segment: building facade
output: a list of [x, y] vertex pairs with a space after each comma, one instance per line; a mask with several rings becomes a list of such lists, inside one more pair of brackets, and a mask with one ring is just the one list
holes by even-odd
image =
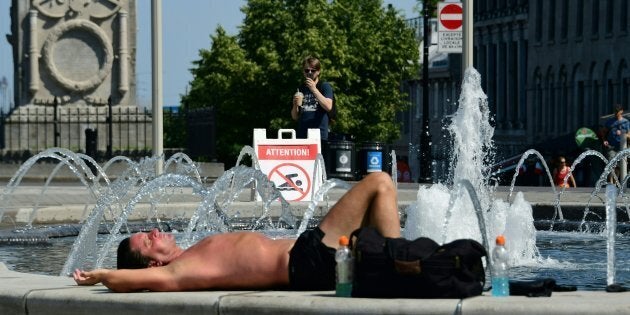
[[[575, 131], [583, 126], [596, 130], [615, 103], [629, 109], [630, 69], [629, 0], [475, 0], [474, 5], [474, 66], [481, 75], [483, 88], [494, 116], [495, 133], [494, 137], [498, 160], [521, 154], [531, 148], [539, 149], [544, 155], [571, 154], [577, 149], [574, 139]], [[446, 58], [438, 58], [439, 52], [433, 52], [430, 58], [430, 120], [432, 139], [432, 152], [434, 181], [442, 180], [447, 173], [450, 144], [448, 135], [443, 128], [450, 114], [456, 110], [461, 81], [460, 54], [451, 54]], [[411, 143], [413, 148], [419, 148], [422, 100], [422, 87], [419, 81], [411, 81], [404, 84], [413, 105], [405, 117], [402, 133], [404, 142]], [[410, 165], [415, 157], [410, 150]]]

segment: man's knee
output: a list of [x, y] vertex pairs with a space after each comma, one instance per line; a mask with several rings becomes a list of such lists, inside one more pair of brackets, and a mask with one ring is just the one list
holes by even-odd
[[396, 190], [395, 189], [392, 179], [387, 172], [376, 172], [375, 173], [371, 173], [364, 179], [369, 183], [371, 187], [373, 187], [378, 191], [383, 191], [383, 192]]

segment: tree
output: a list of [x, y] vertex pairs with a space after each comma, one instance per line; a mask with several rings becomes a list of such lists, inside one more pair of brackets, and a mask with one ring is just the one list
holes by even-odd
[[220, 27], [212, 37], [211, 50], [200, 50], [200, 60], [194, 62], [192, 87], [188, 95], [183, 96], [182, 103], [188, 106], [217, 106], [217, 149], [220, 159], [225, 162], [234, 160], [243, 145], [252, 144], [252, 128], [294, 128], [295, 124], [290, 117], [290, 104], [293, 93], [302, 80], [301, 63], [305, 56], [314, 55], [322, 61], [322, 79], [333, 84], [338, 110], [338, 119], [333, 131], [352, 134], [359, 141], [391, 141], [399, 137], [399, 128], [394, 115], [409, 105], [400, 88], [400, 82], [417, 76], [419, 52], [413, 31], [391, 6], [384, 8], [381, 0], [250, 0], [243, 10], [245, 18], [238, 36], [228, 36]]

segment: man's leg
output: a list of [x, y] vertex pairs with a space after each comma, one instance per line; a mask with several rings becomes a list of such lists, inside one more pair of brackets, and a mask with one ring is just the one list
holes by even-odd
[[329, 211], [323, 219], [319, 226], [325, 234], [323, 243], [330, 247], [337, 248], [339, 236], [345, 235], [349, 237], [352, 232], [362, 226], [373, 226], [383, 235], [389, 237], [400, 237], [400, 223], [397, 202], [397, 193], [391, 178], [387, 173], [371, 173], [349, 190]]

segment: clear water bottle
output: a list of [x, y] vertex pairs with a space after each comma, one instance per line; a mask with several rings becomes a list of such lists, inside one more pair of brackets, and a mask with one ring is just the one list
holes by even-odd
[[336, 262], [336, 296], [343, 297], [350, 297], [352, 292], [353, 270], [353, 260], [352, 253], [349, 248], [349, 239], [345, 236], [341, 236], [339, 239], [339, 247], [336, 252], [335, 258]]
[[505, 247], [505, 239], [503, 235], [499, 235], [496, 239], [496, 245], [493, 251], [492, 258], [492, 296], [502, 297], [510, 295], [509, 290], [509, 282], [508, 261], [509, 255]]

